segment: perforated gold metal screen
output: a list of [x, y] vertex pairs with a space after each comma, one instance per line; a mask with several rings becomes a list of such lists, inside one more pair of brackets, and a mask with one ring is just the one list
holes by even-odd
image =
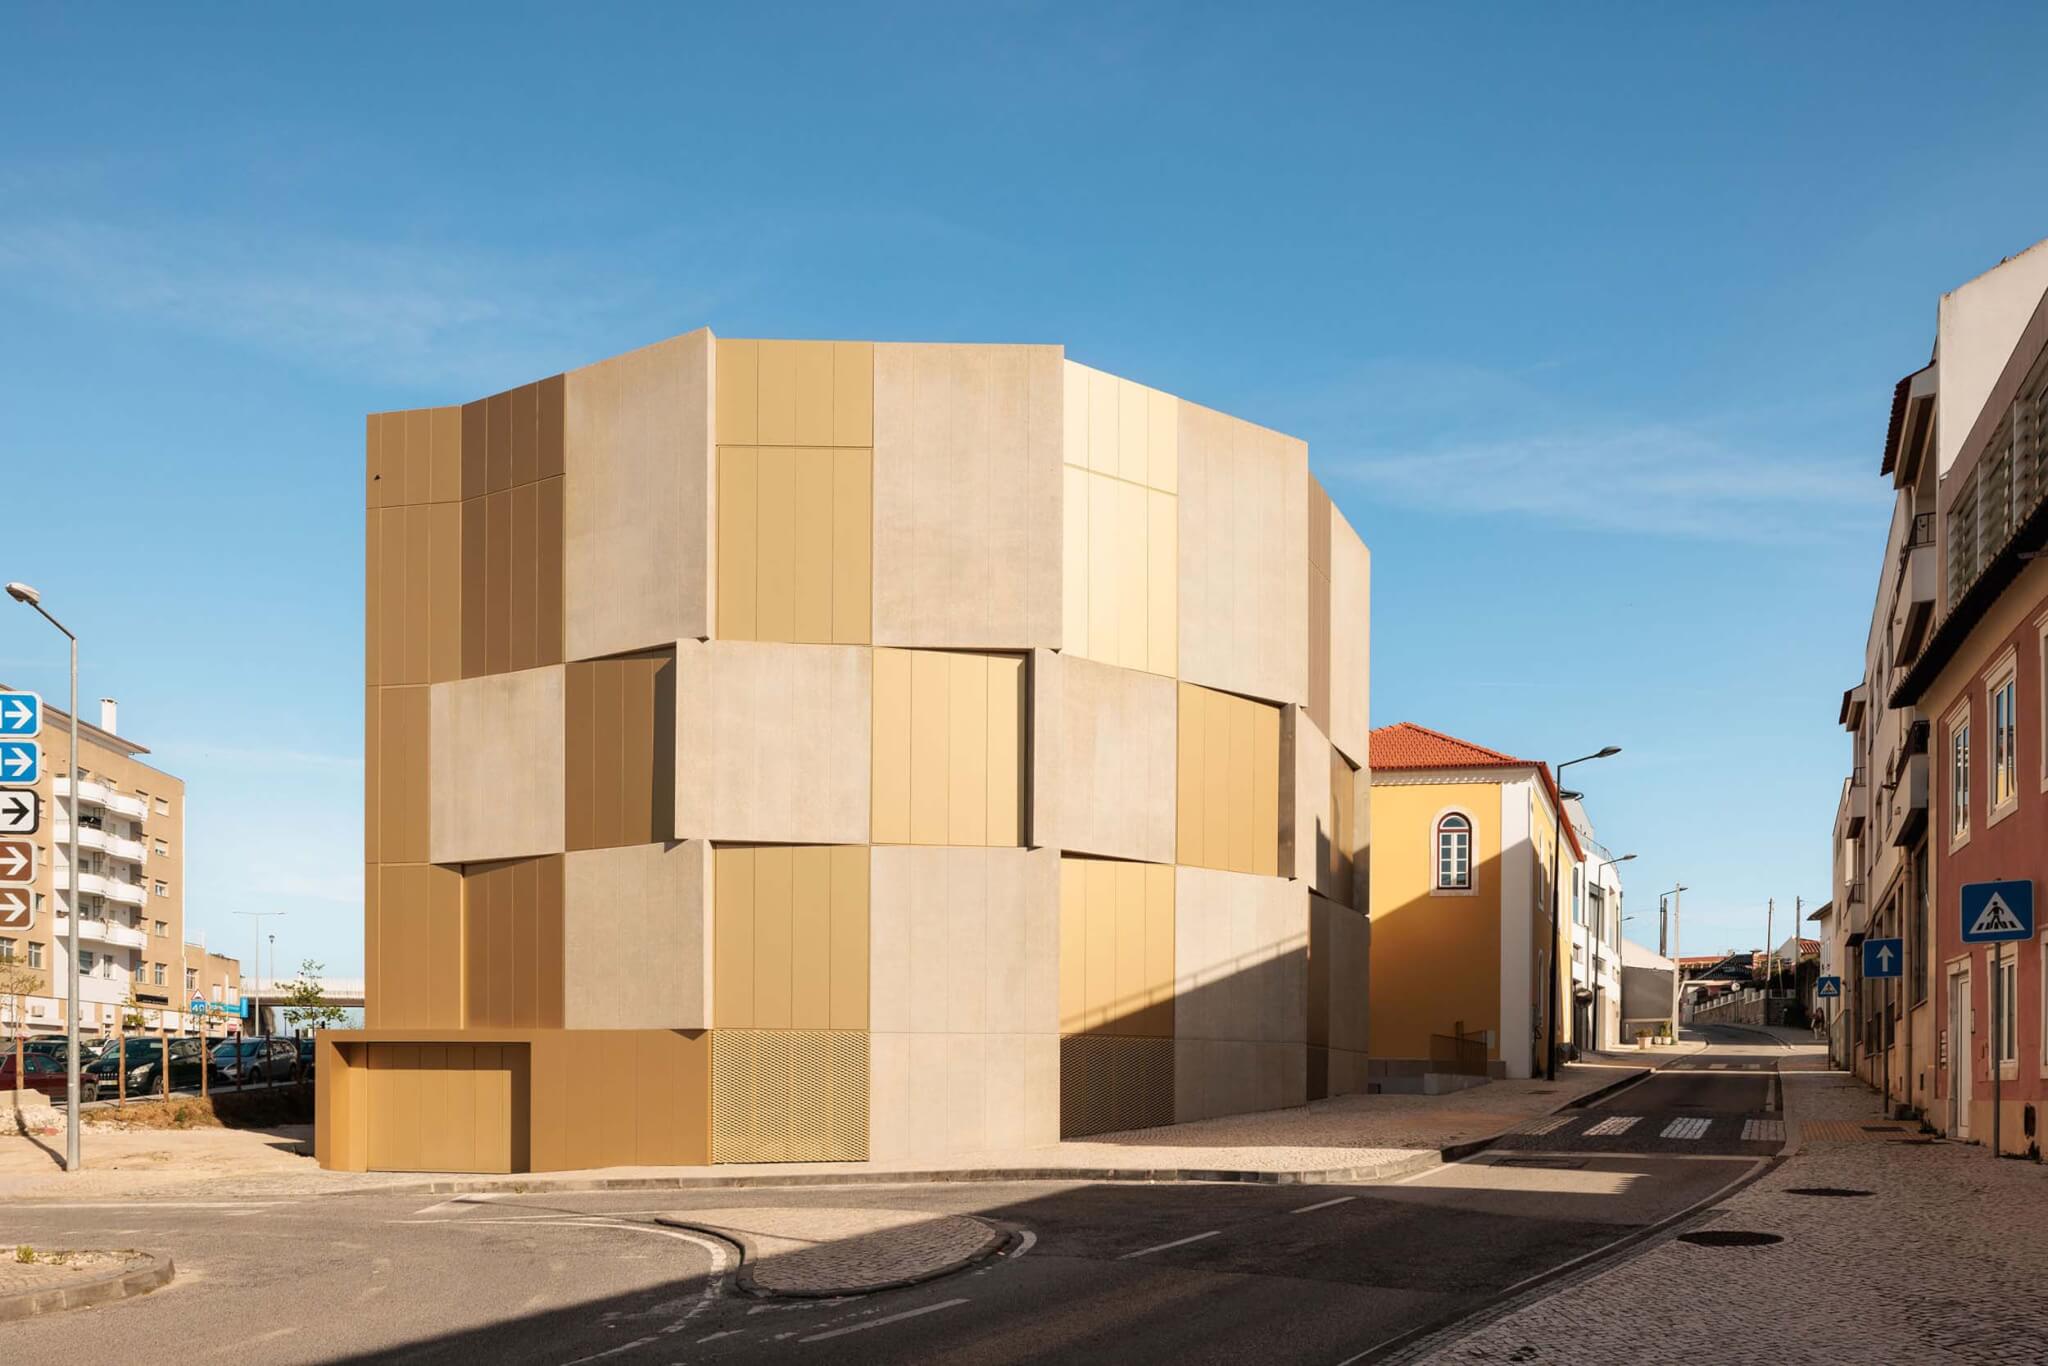
[[1174, 1080], [1174, 1041], [1169, 1038], [1131, 1038], [1076, 1034], [1061, 1038], [1061, 1134], [1066, 1138], [1168, 1124], [1173, 1120]]
[[868, 1155], [868, 1037], [861, 1031], [718, 1029], [712, 1036], [712, 1162], [863, 1161]]

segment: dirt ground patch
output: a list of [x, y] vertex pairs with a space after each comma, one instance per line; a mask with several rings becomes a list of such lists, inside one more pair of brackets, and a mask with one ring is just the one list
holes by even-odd
[[198, 1128], [244, 1128], [265, 1129], [309, 1123], [313, 1120], [313, 1094], [310, 1088], [283, 1087], [245, 1093], [223, 1092], [206, 1097], [175, 1096], [168, 1100], [146, 1101], [87, 1111], [84, 1123], [90, 1128], [182, 1130]]

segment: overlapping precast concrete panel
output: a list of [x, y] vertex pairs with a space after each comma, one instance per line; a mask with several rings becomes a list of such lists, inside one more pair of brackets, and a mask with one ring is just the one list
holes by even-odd
[[1369, 1021], [1370, 923], [1365, 914], [1312, 893], [1309, 899], [1308, 993], [1309, 1099], [1360, 1092], [1365, 1089]]
[[947, 648], [1056, 648], [1061, 642], [1061, 354], [1058, 346], [877, 344], [874, 349], [874, 644]]
[[1284, 875], [1299, 880], [1326, 897], [1338, 897], [1333, 843], [1337, 838], [1336, 802], [1331, 770], [1331, 747], [1304, 707], [1290, 706], [1283, 717], [1283, 758], [1291, 761], [1282, 798]]
[[870, 1155], [878, 1159], [920, 1157], [1056, 1141], [1058, 1134], [1058, 1045], [1059, 859], [1052, 850], [878, 847], [872, 851], [870, 1041]]
[[700, 840], [571, 852], [564, 859], [564, 1026], [573, 1029], [703, 1029], [711, 1027], [711, 895], [710, 844]]
[[1172, 679], [1040, 650], [1032, 658], [1031, 843], [1081, 853], [1159, 863], [1173, 863], [1176, 835], [1176, 686]]
[[439, 864], [456, 864], [560, 853], [565, 849], [564, 665], [434, 684], [429, 697], [429, 797], [430, 861]]
[[864, 647], [686, 640], [678, 645], [676, 796], [676, 838], [769, 843], [866, 844], [870, 830], [871, 652]]
[[1342, 515], [1333, 506], [1331, 518], [1330, 653], [1330, 715], [1328, 739], [1360, 770], [1369, 767], [1370, 594], [1371, 559], [1369, 550]]
[[1181, 866], [1175, 873], [1175, 1120], [1179, 1121], [1304, 1103], [1309, 930], [1308, 891], [1299, 882]]
[[1307, 702], [1308, 656], [1305, 529], [1307, 522], [1307, 448], [1303, 442], [1183, 400], [1179, 408], [1179, 675], [1183, 680], [1278, 703]]
[[715, 546], [712, 486], [714, 346], [706, 328], [573, 371], [565, 377], [563, 627], [566, 658], [579, 659], [660, 647], [677, 639], [709, 636]]

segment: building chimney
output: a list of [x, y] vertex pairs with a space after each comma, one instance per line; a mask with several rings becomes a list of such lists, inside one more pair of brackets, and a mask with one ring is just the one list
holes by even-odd
[[118, 734], [117, 722], [118, 718], [118, 705], [116, 699], [104, 696], [100, 701], [100, 729], [110, 734]]

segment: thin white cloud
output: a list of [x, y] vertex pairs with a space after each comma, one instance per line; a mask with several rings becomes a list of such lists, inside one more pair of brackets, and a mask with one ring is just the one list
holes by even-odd
[[1574, 408], [1528, 377], [1462, 365], [1401, 362], [1375, 365], [1307, 402], [1320, 471], [1395, 505], [1452, 513], [1523, 516], [1586, 529], [1730, 541], [1831, 540], [1865, 534], [1885, 505], [1885, 491], [1863, 463], [1754, 446], [1702, 425], [1638, 420]]

